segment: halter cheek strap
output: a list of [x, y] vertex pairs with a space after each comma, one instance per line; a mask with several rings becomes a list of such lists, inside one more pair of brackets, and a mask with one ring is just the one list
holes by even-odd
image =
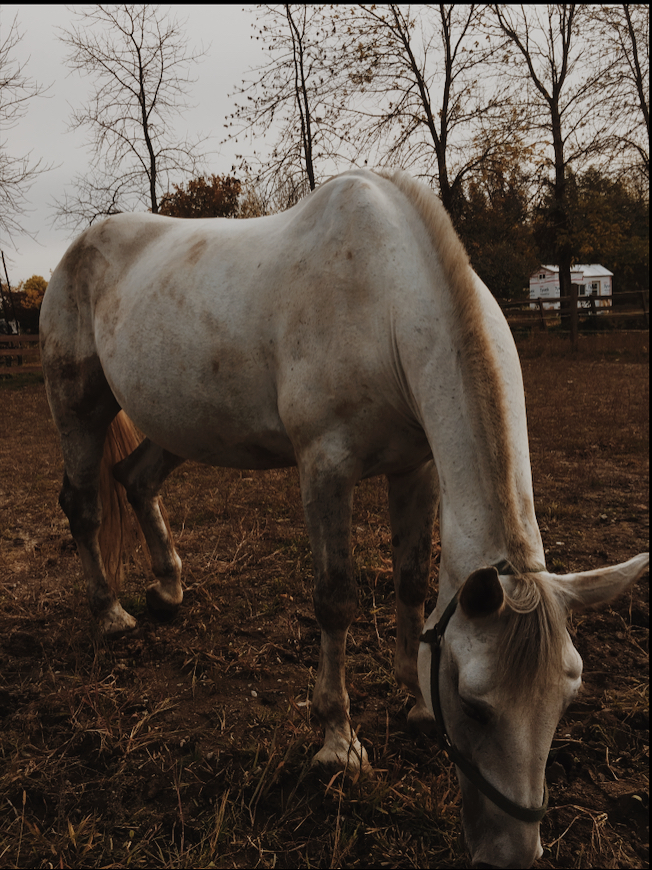
[[[548, 788], [544, 777], [544, 793], [542, 806], [535, 808], [526, 807], [516, 803], [503, 794], [488, 781], [476, 766], [466, 759], [451, 741], [447, 732], [442, 711], [439, 690], [439, 675], [442, 643], [445, 630], [458, 604], [459, 589], [446, 608], [441, 618], [435, 626], [422, 634], [419, 640], [431, 646], [431, 670], [430, 674], [431, 702], [435, 718], [437, 736], [440, 747], [445, 750], [451, 760], [477, 789], [502, 810], [520, 821], [531, 823], [539, 823], [546, 813], [548, 805]], [[503, 569], [503, 562], [497, 567], [500, 573], [512, 573]]]

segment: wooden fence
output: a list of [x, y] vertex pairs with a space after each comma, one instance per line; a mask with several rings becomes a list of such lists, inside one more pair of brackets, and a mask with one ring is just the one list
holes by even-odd
[[30, 371], [41, 371], [41, 366], [39, 344], [39, 335], [6, 335], [0, 334], [0, 376], [9, 375], [14, 375]]
[[[619, 293], [609, 297], [577, 297], [579, 319], [584, 321], [594, 318], [600, 318], [600, 328], [619, 317], [640, 317], [645, 322], [645, 326], [649, 329], [649, 291]], [[528, 299], [521, 301], [500, 301], [501, 308], [512, 328], [538, 328], [545, 331], [550, 326], [559, 325], [562, 320], [570, 317], [570, 301], [567, 296], [560, 299]], [[561, 301], [561, 307], [554, 307], [554, 302], [558, 306]]]

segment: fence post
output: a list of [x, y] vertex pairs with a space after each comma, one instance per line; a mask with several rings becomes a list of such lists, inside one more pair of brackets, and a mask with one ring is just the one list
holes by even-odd
[[570, 334], [571, 344], [573, 351], [577, 351], [578, 343], [579, 309], [579, 302], [577, 285], [571, 282], [570, 305]]
[[649, 314], [645, 299], [645, 291], [641, 291], [641, 300], [642, 308], [644, 313], [646, 324], [649, 328]]
[[[3, 251], [0, 251], [1, 257], [7, 284], [7, 294], [12, 311], [13, 323], [11, 328], [16, 330], [15, 334], [19, 334], [20, 332], [19, 324], [17, 320], [14, 302], [10, 284], [5, 259]], [[4, 308], [4, 296], [3, 298], [3, 310]], [[9, 327], [9, 322], [7, 319], [7, 324]]]

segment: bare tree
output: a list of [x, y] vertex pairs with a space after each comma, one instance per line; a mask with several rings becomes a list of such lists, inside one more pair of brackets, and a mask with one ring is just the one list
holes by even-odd
[[635, 154], [635, 162], [649, 182], [649, 6], [638, 4], [600, 4], [592, 7], [592, 14], [596, 23], [600, 52], [608, 51], [612, 59], [612, 64], [609, 77], [605, 84], [608, 89], [608, 99], [611, 112], [618, 119], [614, 131], [613, 141], [617, 149], [616, 157], [617, 165], [627, 169], [632, 162], [627, 155]]
[[[520, 82], [523, 105], [528, 109], [532, 132], [542, 142], [541, 157], [542, 172], [551, 171], [552, 178], [546, 181], [552, 187], [554, 203], [552, 216], [554, 243], [559, 270], [561, 295], [571, 300], [571, 341], [576, 345], [578, 324], [575, 287], [571, 284], [571, 265], [572, 257], [570, 215], [567, 194], [567, 174], [569, 167], [579, 168], [588, 160], [601, 155], [611, 132], [601, 91], [611, 64], [588, 50], [582, 24], [588, 25], [588, 7], [577, 4], [492, 6], [499, 31], [509, 39], [511, 54], [504, 65], [504, 74]], [[545, 143], [552, 143], [550, 152]]]
[[25, 65], [15, 58], [15, 51], [23, 36], [19, 31], [16, 17], [10, 26], [3, 30], [3, 35], [0, 39], [0, 130], [2, 134], [0, 141], [0, 233], [13, 244], [16, 237], [22, 234], [30, 235], [21, 220], [27, 207], [27, 195], [32, 184], [38, 175], [50, 168], [40, 159], [32, 160], [31, 152], [18, 156], [11, 154], [7, 146], [9, 141], [5, 138], [6, 132], [15, 127], [28, 110], [29, 101], [44, 93], [44, 88], [25, 75]]
[[[492, 69], [487, 63], [496, 46], [481, 33], [482, 7], [454, 5], [416, 8], [392, 4], [349, 7], [299, 6], [263, 6], [257, 38], [264, 40], [270, 61], [254, 70], [254, 76], [239, 92], [247, 100], [238, 106], [228, 126], [237, 128], [231, 138], [277, 127], [276, 143], [270, 155], [240, 160], [239, 173], [248, 174], [259, 187], [266, 180], [277, 194], [283, 189], [288, 205], [343, 163], [398, 163], [437, 180], [444, 205], [455, 215], [466, 177], [507, 150], [522, 147], [518, 134], [518, 119], [498, 78], [483, 86]], [[269, 192], [263, 190], [263, 199], [271, 199]]]
[[342, 51], [350, 66], [348, 99], [352, 124], [348, 137], [356, 142], [359, 156], [375, 154], [380, 162], [398, 163], [436, 182], [444, 205], [455, 218], [460, 207], [463, 184], [470, 174], [487, 164], [504, 149], [518, 144], [518, 119], [510, 107], [508, 94], [497, 77], [489, 81], [491, 70], [487, 63], [497, 46], [488, 40], [482, 28], [483, 7], [476, 5], [443, 4], [413, 7], [397, 4], [353, 6], [337, 14], [342, 35]]
[[145, 207], [157, 214], [160, 195], [169, 188], [171, 176], [194, 175], [201, 169], [205, 155], [198, 150], [206, 139], [189, 140], [175, 135], [172, 122], [188, 108], [187, 99], [193, 80], [188, 71], [203, 55], [203, 51], [189, 51], [180, 23], [155, 6], [141, 5], [97, 6], [74, 12], [81, 23], [63, 32], [62, 41], [71, 49], [66, 59], [71, 69], [94, 80], [95, 89], [88, 103], [72, 113], [71, 129], [88, 128], [92, 157], [90, 174], [74, 179], [75, 192], [55, 204], [57, 220], [74, 227], [93, 222], [97, 217]]
[[256, 12], [260, 23], [256, 39], [264, 40], [268, 61], [251, 71], [254, 76], [236, 92], [246, 100], [237, 106], [227, 127], [234, 130], [228, 139], [236, 140], [275, 128], [275, 143], [270, 154], [254, 154], [253, 158], [240, 157], [239, 171], [250, 177], [265, 201], [278, 200], [282, 193], [283, 203], [276, 202], [276, 207], [290, 205], [317, 185], [328, 159], [337, 159], [343, 140], [338, 130], [337, 100], [338, 78], [332, 55], [332, 28], [325, 6], [285, 4], [276, 6], [258, 6]]

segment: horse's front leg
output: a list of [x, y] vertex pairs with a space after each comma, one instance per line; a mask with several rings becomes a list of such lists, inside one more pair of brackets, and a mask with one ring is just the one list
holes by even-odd
[[430, 460], [414, 471], [407, 474], [388, 476], [388, 491], [393, 551], [393, 568], [397, 613], [397, 632], [395, 662], [395, 674], [398, 683], [406, 687], [415, 697], [416, 701], [408, 716], [409, 725], [426, 732], [432, 731], [433, 719], [425, 704], [419, 685], [417, 670], [417, 656], [424, 620], [424, 604], [428, 589], [433, 527], [438, 505], [438, 478], [434, 462]]
[[357, 477], [352, 468], [346, 473], [341, 466], [329, 461], [329, 449], [313, 450], [299, 462], [302, 496], [313, 556], [315, 613], [321, 629], [321, 646], [318, 670], [313, 696], [312, 709], [325, 730], [324, 744], [312, 763], [331, 769], [343, 769], [353, 772], [371, 770], [367, 755], [352, 729], [349, 713], [350, 702], [345, 683], [345, 654], [347, 633], [357, 608], [357, 590], [353, 575], [350, 547], [351, 521], [353, 491]]

